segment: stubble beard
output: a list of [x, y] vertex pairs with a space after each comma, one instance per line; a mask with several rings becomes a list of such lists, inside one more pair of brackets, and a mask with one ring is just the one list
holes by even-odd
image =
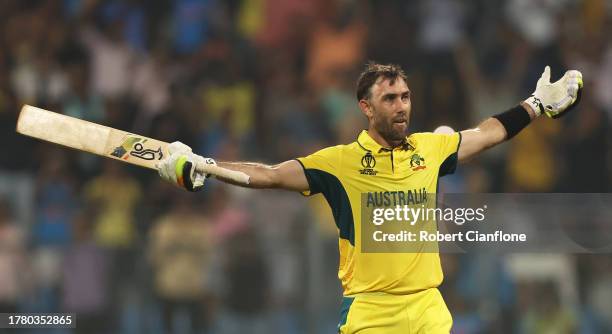
[[379, 134], [391, 145], [394, 146], [398, 145], [403, 142], [407, 135], [408, 131], [409, 120], [406, 121], [406, 126], [405, 130], [398, 130], [394, 129], [394, 124], [393, 119], [384, 119], [374, 123], [374, 127]]

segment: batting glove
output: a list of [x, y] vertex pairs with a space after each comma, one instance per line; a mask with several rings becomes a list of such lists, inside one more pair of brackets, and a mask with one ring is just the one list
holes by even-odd
[[524, 101], [531, 106], [538, 117], [543, 113], [552, 118], [559, 118], [575, 107], [579, 103], [583, 86], [582, 75], [579, 71], [575, 70], [567, 71], [561, 79], [553, 83], [550, 83], [550, 67], [546, 66], [541, 78], [537, 82], [536, 88], [534, 92], [529, 98]]
[[186, 190], [194, 192], [203, 188], [207, 175], [203, 173], [196, 171], [196, 165], [201, 164], [217, 165], [213, 159], [200, 156], [193, 153], [190, 147], [178, 141], [172, 143], [168, 147], [169, 156], [161, 161], [157, 165], [158, 171], [161, 178]]

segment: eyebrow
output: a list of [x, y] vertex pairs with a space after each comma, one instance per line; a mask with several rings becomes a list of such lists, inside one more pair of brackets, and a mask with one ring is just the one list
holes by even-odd
[[409, 89], [403, 92], [398, 94], [399, 93], [389, 93], [385, 94], [380, 98], [384, 99], [388, 98], [395, 99], [398, 95], [402, 96], [406, 94], [410, 95], [411, 91]]

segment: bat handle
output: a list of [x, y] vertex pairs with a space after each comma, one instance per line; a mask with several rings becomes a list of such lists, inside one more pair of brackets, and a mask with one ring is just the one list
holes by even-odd
[[200, 163], [196, 163], [196, 171], [217, 176], [226, 179], [233, 181], [240, 184], [248, 185], [250, 182], [250, 176], [245, 173], [240, 171], [236, 171], [210, 164]]

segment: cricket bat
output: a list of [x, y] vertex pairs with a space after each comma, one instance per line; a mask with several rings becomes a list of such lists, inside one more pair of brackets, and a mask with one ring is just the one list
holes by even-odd
[[[156, 164], [169, 155], [168, 150], [168, 143], [150, 138], [64, 115], [28, 105], [23, 105], [17, 123], [17, 132], [21, 134], [75, 149], [91, 153], [147, 168], [157, 170]], [[249, 176], [243, 172], [231, 170], [217, 166], [200, 163], [196, 165], [196, 171], [211, 174], [243, 184], [249, 184]]]

